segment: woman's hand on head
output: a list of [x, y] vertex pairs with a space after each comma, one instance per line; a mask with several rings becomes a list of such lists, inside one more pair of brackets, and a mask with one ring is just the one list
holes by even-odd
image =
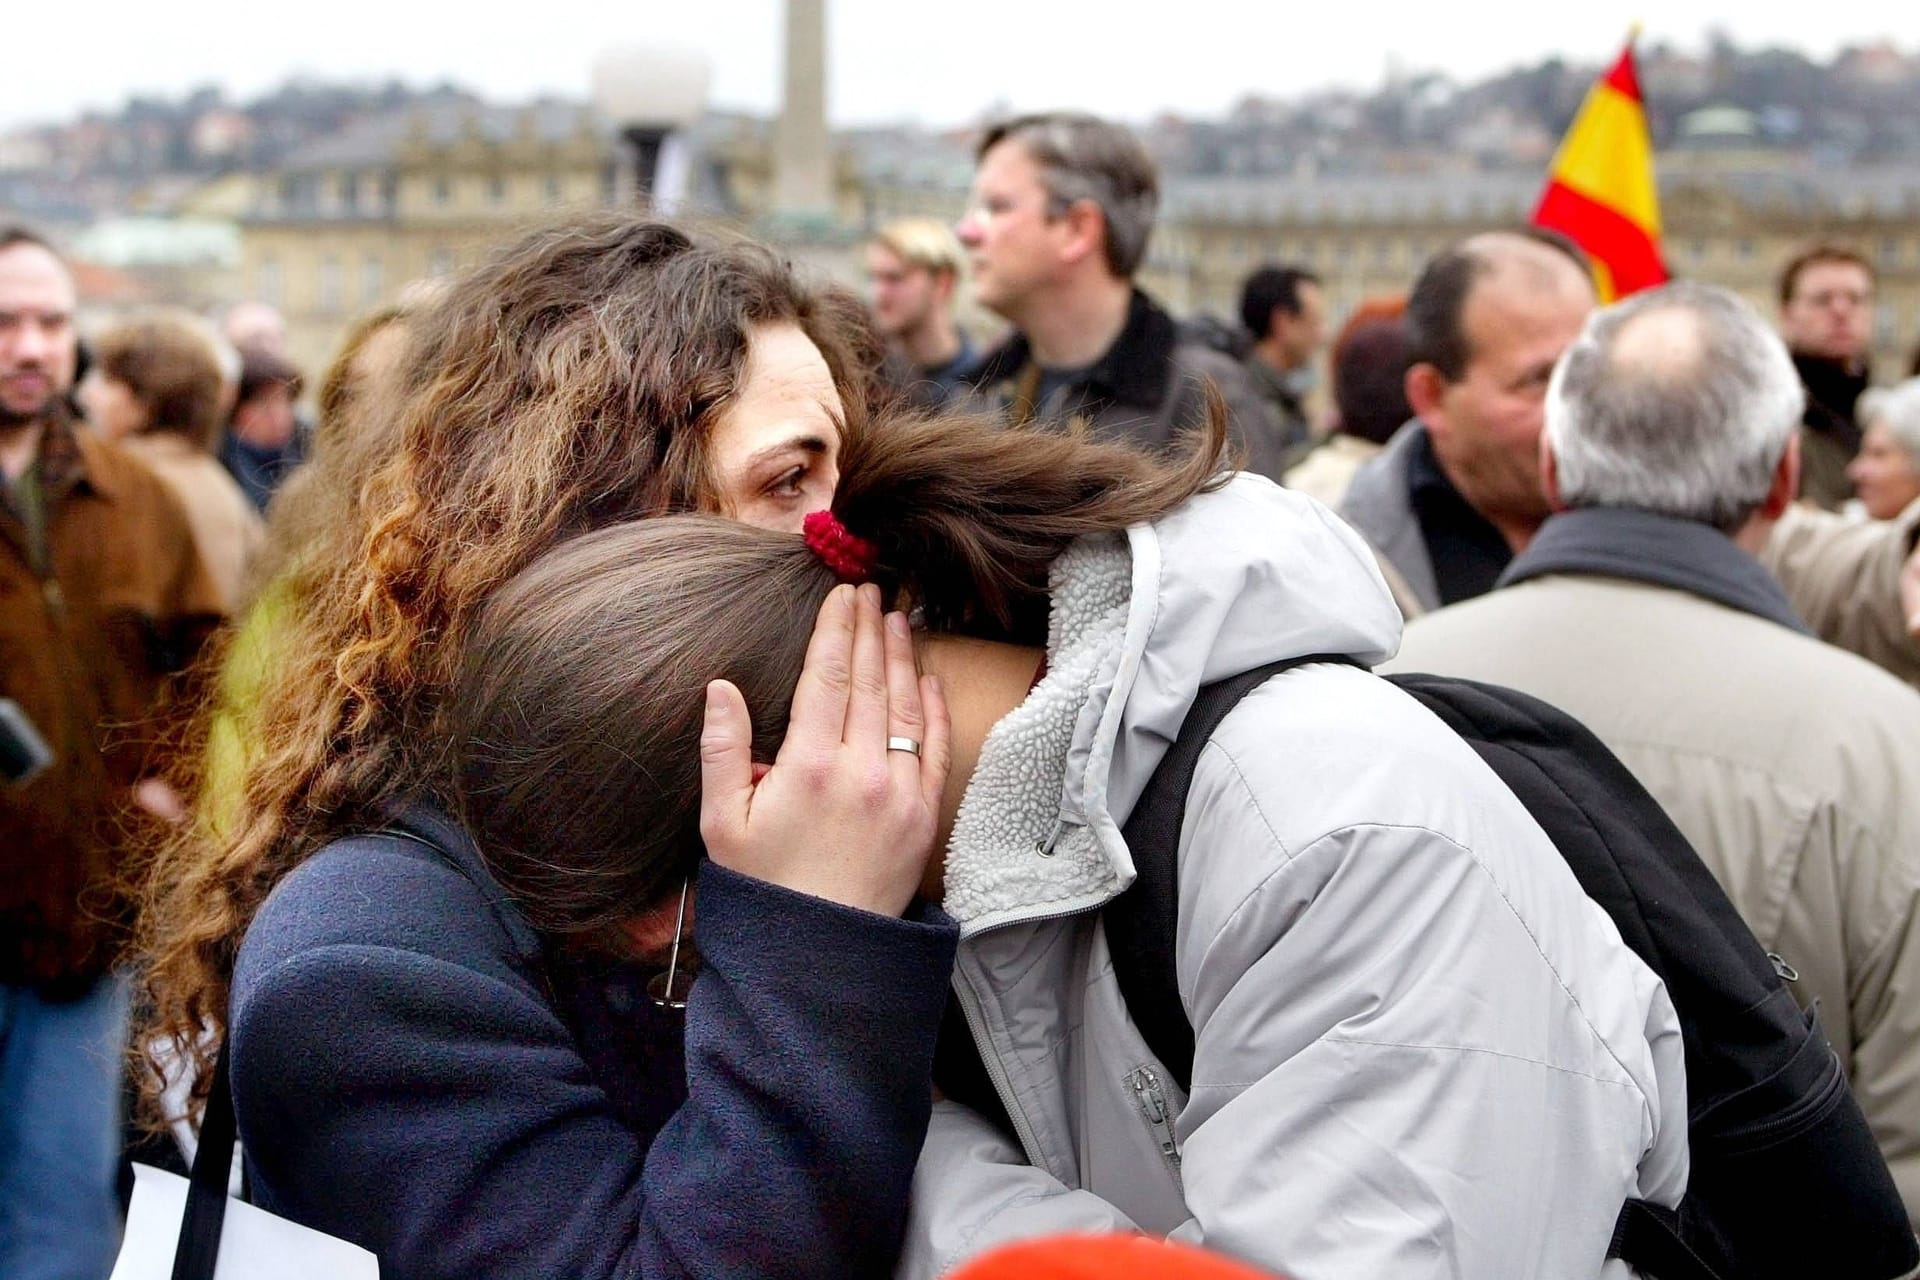
[[[883, 615], [877, 587], [842, 587], [831, 592], [820, 610], [793, 701], [788, 731], [773, 765], [759, 778], [751, 754], [752, 728], [741, 693], [725, 680], [709, 684], [701, 749], [703, 787], [700, 829], [710, 858], [724, 867], [791, 889], [880, 914], [899, 915], [911, 901], [931, 857], [950, 758], [950, 724], [937, 678], [918, 676], [905, 615]], [[921, 754], [886, 747], [892, 736], [921, 742]]]

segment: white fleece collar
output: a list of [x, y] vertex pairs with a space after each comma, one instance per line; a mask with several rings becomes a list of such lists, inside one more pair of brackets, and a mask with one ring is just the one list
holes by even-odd
[[963, 801], [948, 852], [946, 906], [968, 935], [996, 926], [1095, 909], [1131, 882], [1135, 873], [1119, 829], [1177, 734], [1199, 689], [1206, 684], [1280, 659], [1343, 653], [1370, 667], [1393, 653], [1402, 621], [1370, 550], [1352, 530], [1318, 503], [1244, 473], [1143, 526], [1078, 541], [1052, 566], [1048, 676], [989, 733]]
[[1089, 701], [1098, 681], [1111, 678], [1125, 634], [1131, 588], [1131, 557], [1124, 537], [1116, 535], [1080, 539], [1055, 562], [1050, 573], [1051, 608], [1046, 674], [1027, 697], [990, 729], [962, 800], [947, 852], [945, 908], [969, 934], [1014, 920], [1066, 914], [1099, 905], [1124, 888], [1120, 876], [1078, 814], [1063, 811], [1067, 771], [1081, 720], [1100, 714]]

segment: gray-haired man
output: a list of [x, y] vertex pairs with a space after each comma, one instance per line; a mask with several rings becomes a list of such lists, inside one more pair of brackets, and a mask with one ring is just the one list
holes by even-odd
[[1124, 128], [1088, 115], [1063, 113], [1021, 117], [990, 128], [979, 146], [971, 201], [956, 231], [968, 254], [976, 300], [1012, 322], [1015, 333], [985, 358], [971, 379], [979, 395], [1017, 424], [1084, 422], [1095, 434], [1161, 450], [1204, 417], [1204, 382], [1212, 381], [1226, 401], [1235, 439], [1244, 448], [1247, 468], [1278, 478], [1284, 461], [1278, 426], [1237, 361], [1200, 343], [1182, 340], [1172, 317], [1132, 284], [1143, 261], [1158, 201], [1156, 168], [1140, 142]]
[[1583, 719], [1653, 793], [1698, 850], [1761, 941], [1799, 970], [1795, 996], [1819, 1012], [1916, 1222], [1920, 1220], [1920, 817], [1907, 788], [1920, 771], [1920, 694], [1862, 659], [1816, 640], [1755, 556], [1797, 492], [1803, 391], [1785, 347], [1759, 314], [1728, 290], [1678, 283], [1596, 312], [1556, 367], [1547, 396], [1541, 477], [1553, 514], [1509, 566], [1495, 591], [1412, 622], [1394, 665], [1502, 683], [1542, 697]]

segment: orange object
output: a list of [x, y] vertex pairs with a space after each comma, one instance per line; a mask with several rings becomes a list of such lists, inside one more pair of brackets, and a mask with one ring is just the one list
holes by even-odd
[[986, 1254], [951, 1274], [948, 1280], [1284, 1280], [1203, 1250], [1142, 1235], [1063, 1235], [1009, 1245]]
[[1632, 36], [1617, 61], [1589, 92], [1558, 149], [1532, 223], [1570, 236], [1591, 258], [1598, 295], [1604, 304], [1667, 281], [1669, 276], [1661, 255], [1661, 226], [1651, 140], [1634, 58]]

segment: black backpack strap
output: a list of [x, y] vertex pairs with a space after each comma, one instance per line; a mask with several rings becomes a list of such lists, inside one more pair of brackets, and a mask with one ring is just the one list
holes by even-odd
[[1103, 908], [1103, 922], [1117, 981], [1129, 1013], [1146, 1044], [1184, 1090], [1190, 1088], [1194, 1043], [1193, 1031], [1178, 990], [1174, 951], [1178, 911], [1178, 851], [1188, 794], [1200, 754], [1225, 716], [1249, 693], [1274, 676], [1295, 667], [1320, 662], [1352, 663], [1340, 655], [1312, 655], [1273, 663], [1202, 687], [1167, 751], [1121, 830], [1138, 874], [1135, 883]]
[[1681, 1232], [1677, 1212], [1637, 1199], [1628, 1199], [1617, 1219], [1606, 1257], [1625, 1259], [1638, 1270], [1658, 1280], [1721, 1280], [1720, 1274], [1692, 1248]]
[[223, 1042], [202, 1120], [171, 1280], [213, 1280], [228, 1200], [228, 1190], [236, 1139], [236, 1119], [231, 1093], [228, 1044]]

